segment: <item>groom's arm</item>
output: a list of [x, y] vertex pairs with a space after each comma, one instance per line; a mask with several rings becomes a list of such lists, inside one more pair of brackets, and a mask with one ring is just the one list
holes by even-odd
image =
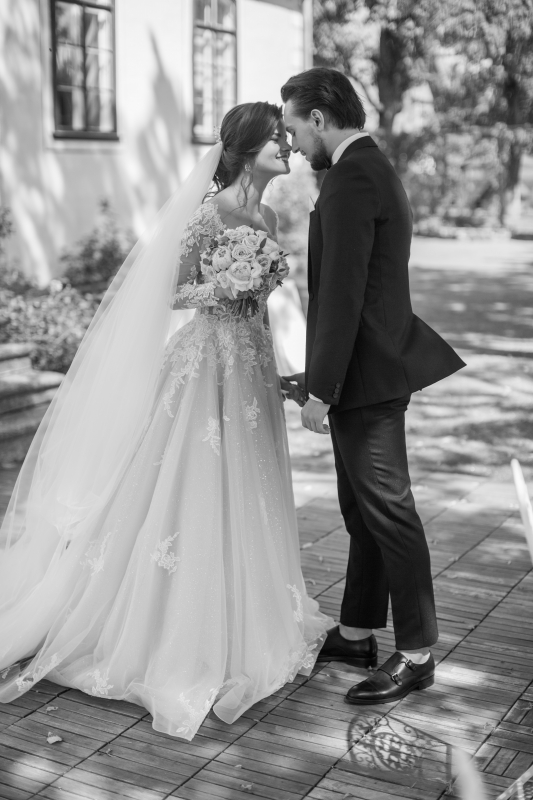
[[359, 327], [368, 274], [368, 266], [374, 241], [375, 220], [379, 215], [379, 196], [372, 178], [357, 164], [340, 162], [325, 179], [320, 197], [320, 220], [323, 242], [316, 329], [307, 381], [308, 392], [331, 406], [338, 404]]

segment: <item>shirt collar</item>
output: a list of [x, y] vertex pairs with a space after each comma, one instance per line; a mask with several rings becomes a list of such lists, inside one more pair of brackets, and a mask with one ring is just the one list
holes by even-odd
[[347, 147], [358, 139], [370, 135], [365, 131], [361, 131], [349, 137], [342, 142], [336, 149], [331, 157], [331, 161], [332, 165], [336, 164]]

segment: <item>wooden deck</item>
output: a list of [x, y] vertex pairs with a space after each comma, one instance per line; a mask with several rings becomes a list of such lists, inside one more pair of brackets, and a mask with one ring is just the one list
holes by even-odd
[[[253, 708], [231, 727], [210, 716], [191, 744], [153, 732], [148, 714], [141, 707], [92, 697], [43, 682], [12, 704], [0, 706], [0, 798], [19, 800], [30, 798], [112, 800], [158, 800], [169, 797], [197, 800], [243, 800], [252, 796], [274, 800], [345, 800], [434, 799], [446, 796], [474, 800], [473, 788], [461, 795], [452, 781], [455, 773], [472, 754], [489, 798], [495, 798], [533, 763], [533, 577], [509, 472], [500, 479], [439, 472], [414, 475], [414, 491], [431, 546], [441, 637], [434, 651], [438, 663], [436, 686], [393, 705], [356, 709], [343, 703], [344, 692], [367, 673], [340, 665], [323, 665], [308, 679], [301, 678]], [[303, 566], [310, 593], [319, 598], [323, 610], [338, 616], [348, 544], [330, 475], [315, 484], [305, 474], [297, 488]], [[378, 632], [382, 659], [394, 649], [391, 631]], [[48, 733], [57, 733], [63, 741], [48, 745]]]

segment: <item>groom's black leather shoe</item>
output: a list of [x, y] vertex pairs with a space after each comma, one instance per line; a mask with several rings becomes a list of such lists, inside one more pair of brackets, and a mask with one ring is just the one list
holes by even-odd
[[339, 630], [339, 626], [336, 626], [327, 632], [327, 637], [323, 646], [318, 656], [317, 662], [336, 661], [363, 668], [377, 666], [377, 642], [374, 635], [358, 641], [352, 641], [347, 639], [342, 636]]
[[400, 652], [396, 652], [369, 678], [351, 688], [344, 699], [347, 703], [360, 705], [383, 704], [397, 701], [408, 695], [412, 690], [429, 688], [434, 682], [435, 664], [432, 654], [424, 664], [416, 665]]

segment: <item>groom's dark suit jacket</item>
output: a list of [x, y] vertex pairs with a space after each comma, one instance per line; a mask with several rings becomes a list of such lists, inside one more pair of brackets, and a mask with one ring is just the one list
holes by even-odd
[[331, 412], [374, 404], [401, 397], [441, 380], [464, 366], [464, 362], [440, 336], [413, 313], [410, 299], [408, 269], [412, 231], [412, 213], [403, 187], [393, 168], [369, 135], [353, 142], [326, 174], [316, 206], [310, 217], [308, 280], [309, 294], [306, 353], [306, 390], [331, 406]]

